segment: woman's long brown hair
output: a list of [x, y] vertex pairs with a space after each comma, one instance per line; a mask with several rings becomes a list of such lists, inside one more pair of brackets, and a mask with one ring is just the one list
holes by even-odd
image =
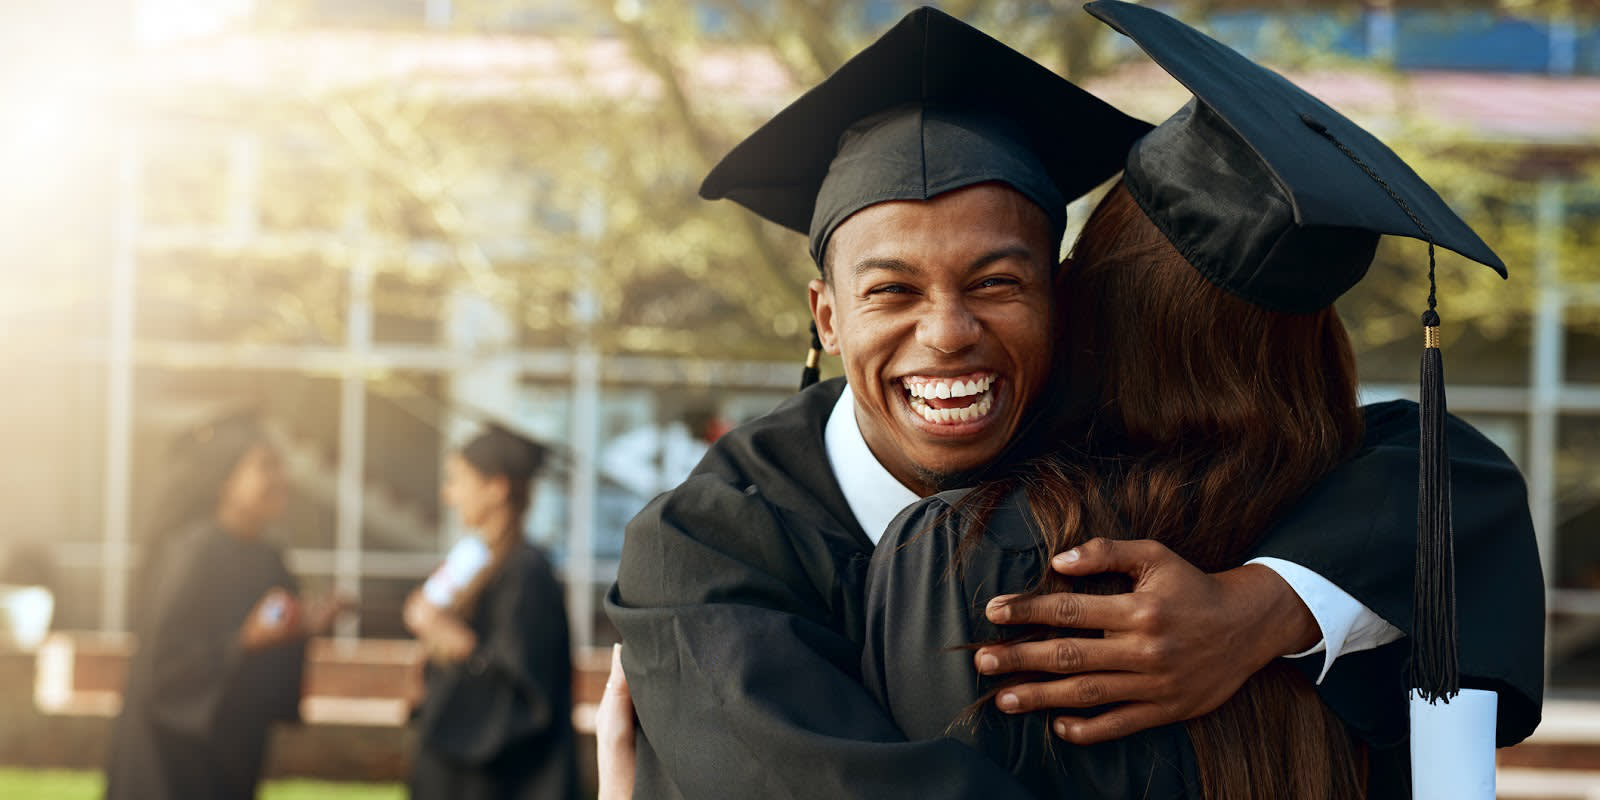
[[[977, 489], [962, 505], [967, 509], [988, 509], [1020, 485], [1042, 533], [1041, 552], [1055, 554], [1094, 537], [1156, 539], [1204, 571], [1215, 572], [1238, 566], [1271, 523], [1317, 480], [1352, 453], [1362, 436], [1353, 357], [1344, 328], [1332, 308], [1310, 314], [1282, 314], [1261, 309], [1212, 286], [1174, 250], [1119, 183], [1090, 217], [1058, 288], [1062, 352], [1057, 371], [1061, 388], [1043, 401], [1056, 404], [1042, 415], [1052, 451]], [[1298, 671], [1278, 661], [1255, 674], [1226, 704], [1187, 724], [1208, 799], [1364, 797], [1364, 754]], [[1128, 591], [1127, 580], [1109, 577], [1073, 582], [1046, 569], [1031, 591]], [[961, 549], [970, 550], [983, 536], [977, 524], [968, 527]]]

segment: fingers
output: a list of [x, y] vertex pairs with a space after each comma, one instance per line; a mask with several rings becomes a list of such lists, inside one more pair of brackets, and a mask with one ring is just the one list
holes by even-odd
[[611, 671], [596, 716], [596, 759], [599, 800], [621, 800], [632, 797], [635, 782], [636, 756], [634, 737], [634, 711], [626, 678], [621, 663], [621, 643], [613, 646]]
[[1145, 669], [1148, 660], [1138, 644], [1125, 638], [1101, 638], [1059, 637], [1052, 640], [984, 646], [974, 654], [974, 664], [980, 674], [991, 675], [1021, 672], [1040, 672], [1062, 674]]
[[1024, 713], [1042, 709], [1086, 708], [1138, 699], [1148, 693], [1146, 677], [1134, 673], [1119, 673], [1113, 672], [1074, 676], [1054, 681], [1021, 684], [1004, 689], [995, 698], [996, 707], [1007, 713]]
[[1051, 566], [1059, 573], [1076, 576], [1110, 573], [1123, 573], [1137, 578], [1174, 555], [1170, 549], [1156, 541], [1147, 539], [1135, 540], [1114, 540], [1102, 538], [1095, 538], [1077, 547], [1059, 554], [1052, 559]]
[[1124, 622], [1133, 611], [1135, 605], [1128, 594], [1106, 595], [1092, 595], [1064, 592], [1028, 597], [1013, 595], [999, 596], [990, 601], [986, 609], [986, 617], [995, 624], [1036, 624], [1067, 628], [1100, 629], [1119, 629], [1125, 627]]
[[611, 670], [596, 715], [596, 732], [604, 752], [611, 752], [632, 741], [634, 710], [628, 685], [621, 663], [621, 644], [615, 644], [613, 648]]
[[626, 677], [621, 662], [621, 653], [622, 645], [618, 643], [613, 645], [610, 670], [605, 688], [605, 694], [609, 700], [613, 695], [630, 704], [631, 712], [631, 696]]
[[1078, 745], [1087, 745], [1120, 739], [1141, 731], [1178, 721], [1179, 717], [1173, 715], [1162, 706], [1152, 703], [1133, 703], [1087, 718], [1064, 716], [1057, 717], [1052, 724], [1052, 731], [1061, 738]]

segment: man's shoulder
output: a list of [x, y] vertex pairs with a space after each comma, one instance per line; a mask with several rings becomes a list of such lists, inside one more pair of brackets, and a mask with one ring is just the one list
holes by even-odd
[[823, 438], [827, 419], [846, 386], [841, 377], [813, 385], [786, 399], [770, 412], [733, 428], [712, 444], [692, 474], [714, 473], [733, 478], [749, 473], [761, 462], [785, 465], [823, 453]]
[[664, 495], [667, 505], [696, 499], [702, 494], [721, 496], [729, 489], [740, 493], [749, 492], [792, 516], [819, 525], [855, 530], [855, 523], [831, 467], [824, 439], [828, 418], [844, 390], [844, 379], [832, 379], [807, 388], [763, 416], [735, 428], [715, 442], [687, 481]]
[[674, 545], [707, 546], [726, 552], [744, 552], [769, 548], [848, 552], [858, 547], [860, 537], [827, 459], [822, 436], [827, 416], [844, 388], [838, 379], [811, 387], [768, 414], [725, 434], [682, 484], [656, 497], [628, 525], [623, 558], [642, 547]]

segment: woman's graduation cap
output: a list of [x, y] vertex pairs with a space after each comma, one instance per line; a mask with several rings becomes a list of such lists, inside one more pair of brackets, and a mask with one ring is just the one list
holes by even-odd
[[[699, 191], [704, 199], [731, 199], [764, 218], [810, 237], [810, 253], [821, 269], [830, 233], [853, 213], [874, 204], [896, 200], [924, 200], [977, 183], [1003, 182], [1029, 198], [1048, 214], [1058, 235], [1065, 229], [1066, 204], [1119, 171], [1131, 143], [1151, 129], [982, 32], [940, 11], [924, 7], [910, 13], [898, 24], [742, 141], [710, 171]], [[814, 381], [819, 346], [813, 329], [812, 352], [802, 387]]]
[[1114, 0], [1100, 0], [1084, 8], [1131, 39], [1194, 94], [1196, 98], [1133, 147], [1124, 179], [1134, 199], [1182, 255], [1213, 284], [1261, 307], [1284, 312], [1311, 312], [1328, 306], [1364, 276], [1382, 233], [1418, 238], [1429, 242], [1429, 292], [1423, 357], [1417, 560], [1413, 612], [1411, 684], [1429, 702], [1453, 697], [1459, 689], [1450, 511], [1449, 469], [1443, 430], [1445, 411], [1434, 285], [1434, 245], [1443, 246], [1506, 275], [1504, 263], [1402, 159], [1369, 133], [1284, 78], [1165, 14]]

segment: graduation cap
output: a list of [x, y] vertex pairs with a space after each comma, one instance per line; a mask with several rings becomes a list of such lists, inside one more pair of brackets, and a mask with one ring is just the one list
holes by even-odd
[[1443, 431], [1445, 411], [1434, 280], [1434, 246], [1445, 247], [1507, 276], [1503, 262], [1414, 171], [1374, 136], [1287, 80], [1162, 12], [1114, 0], [1086, 4], [1086, 10], [1130, 38], [1195, 95], [1191, 102], [1134, 146], [1123, 178], [1134, 199], [1189, 263], [1215, 285], [1261, 307], [1282, 312], [1308, 312], [1325, 308], [1363, 277], [1383, 233], [1426, 240], [1429, 246], [1429, 307], [1422, 317], [1425, 343], [1422, 372], [1417, 571], [1415, 577], [1410, 682], [1428, 702], [1452, 698], [1459, 691], [1448, 461]]
[[[1006, 183], [1045, 210], [1058, 235], [1065, 230], [1066, 203], [1120, 171], [1130, 144], [1151, 129], [979, 30], [933, 8], [916, 10], [733, 148], [707, 175], [699, 192], [704, 199], [731, 199], [768, 220], [809, 236], [811, 254], [820, 269], [831, 232], [853, 213], [874, 204], [896, 200], [924, 200], [985, 181]], [[815, 380], [815, 362], [820, 350], [813, 325], [812, 350], [802, 388]]]
[[491, 421], [476, 435], [460, 448], [460, 454], [473, 467], [488, 476], [504, 476], [515, 482], [527, 482], [539, 474], [549, 459], [549, 447], [498, 422]]

